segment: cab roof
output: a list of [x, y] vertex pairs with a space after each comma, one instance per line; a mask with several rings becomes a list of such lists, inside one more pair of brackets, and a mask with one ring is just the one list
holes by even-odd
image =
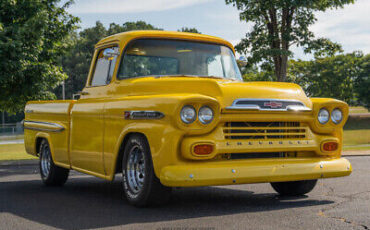
[[157, 30], [135, 30], [137, 31], [132, 31], [115, 34], [108, 37], [104, 38], [98, 42], [95, 46], [95, 48], [111, 43], [119, 43], [122, 47], [132, 40], [142, 38], [165, 38], [172, 39], [189, 40], [221, 44], [229, 47], [235, 52], [233, 45], [229, 42], [223, 39], [213, 36], [201, 34], [184, 32], [165, 31]]

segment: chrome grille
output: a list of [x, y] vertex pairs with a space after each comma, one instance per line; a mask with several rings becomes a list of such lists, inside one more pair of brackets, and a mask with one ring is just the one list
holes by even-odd
[[287, 139], [304, 139], [306, 136], [306, 127], [303, 127], [300, 122], [225, 122], [223, 129], [225, 139]]

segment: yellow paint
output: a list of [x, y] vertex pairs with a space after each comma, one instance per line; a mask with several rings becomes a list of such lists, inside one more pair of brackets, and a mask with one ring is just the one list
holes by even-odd
[[[36, 143], [38, 138], [44, 138], [48, 140], [51, 148], [53, 159], [57, 165], [73, 169], [109, 180], [114, 178], [120, 149], [125, 137], [131, 133], [141, 133], [147, 138], [151, 151], [155, 173], [166, 186], [190, 186], [299, 180], [343, 176], [349, 175], [352, 169], [348, 161], [341, 158], [342, 142], [342, 128], [348, 116], [348, 107], [346, 103], [334, 99], [316, 98], [308, 98], [298, 85], [290, 83], [268, 82], [240, 82], [223, 79], [171, 77], [146, 77], [121, 80], [116, 79], [119, 64], [116, 64], [112, 80], [107, 86], [91, 87], [90, 82], [94, 67], [92, 62], [88, 79], [80, 99], [76, 101], [34, 101], [27, 104], [25, 109], [27, 121], [40, 121], [62, 125], [65, 129], [60, 132], [55, 132], [25, 129], [25, 144], [28, 154], [37, 155]], [[233, 121], [254, 122], [301, 122], [306, 134], [305, 140], [285, 139], [280, 143], [279, 139], [249, 140], [226, 140], [223, 133], [224, 123]], [[100, 41], [96, 46], [93, 61], [101, 48], [117, 46], [122, 54], [128, 42], [140, 38], [159, 38], [188, 40], [222, 44], [234, 50], [230, 43], [222, 39], [210, 36], [189, 33], [156, 31], [134, 31], [111, 36]], [[247, 111], [226, 109], [237, 98], [298, 99], [313, 111], [306, 112], [282, 111]], [[188, 125], [181, 121], [179, 115], [181, 108], [185, 105], [191, 105], [197, 109], [204, 105], [211, 107], [215, 112], [214, 120], [206, 126], [198, 121]], [[221, 157], [226, 154], [250, 152], [296, 152], [296, 156], [276, 159], [257, 159], [231, 160]], [[323, 126], [317, 122], [317, 113], [323, 106], [330, 111], [339, 107], [344, 113], [344, 119], [338, 126], [330, 121]], [[159, 111], [165, 115], [161, 120], [125, 120], [124, 111], [147, 110]], [[192, 153], [193, 146], [199, 143], [211, 143], [216, 147], [210, 156], [197, 156]], [[332, 153], [321, 152], [321, 143], [329, 140], [337, 140], [340, 148]], [[189, 174], [193, 174], [194, 178], [190, 181]], [[235, 175], [231, 173], [232, 168], [236, 170]], [[121, 54], [116, 62], [120, 63]]]

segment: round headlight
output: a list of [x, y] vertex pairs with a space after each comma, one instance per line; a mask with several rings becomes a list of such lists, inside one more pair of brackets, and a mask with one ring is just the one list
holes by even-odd
[[214, 115], [213, 111], [210, 107], [206, 106], [204, 106], [199, 109], [198, 117], [200, 122], [204, 124], [209, 124], [213, 119]]
[[331, 114], [331, 119], [335, 124], [339, 124], [342, 120], [343, 116], [342, 111], [339, 109], [337, 108], [333, 110]]
[[318, 121], [322, 124], [326, 124], [329, 120], [329, 112], [328, 110], [323, 108], [322, 110], [321, 108], [318, 114]]
[[180, 113], [180, 115], [181, 119], [184, 123], [189, 124], [195, 121], [196, 119], [196, 113], [195, 109], [191, 106], [189, 105], [187, 105], [183, 107]]

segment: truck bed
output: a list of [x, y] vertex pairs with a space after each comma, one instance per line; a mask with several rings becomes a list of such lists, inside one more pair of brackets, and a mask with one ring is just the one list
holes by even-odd
[[25, 108], [25, 118], [24, 122], [25, 134], [25, 147], [27, 153], [37, 156], [39, 149], [39, 145], [42, 139], [48, 140], [51, 150], [54, 162], [58, 165], [66, 167], [70, 167], [69, 152], [70, 119], [71, 110], [76, 100], [54, 100], [52, 101], [32, 101], [28, 102]]

